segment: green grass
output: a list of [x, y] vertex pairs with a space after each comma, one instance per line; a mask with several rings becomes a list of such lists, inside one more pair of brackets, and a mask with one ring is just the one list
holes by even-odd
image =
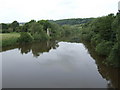
[[0, 27], [0, 32], [1, 34], [2, 30]]
[[18, 33], [1, 33], [0, 36], [0, 47], [3, 47], [13, 45], [17, 43], [17, 40], [19, 36], [20, 38], [20, 34]]

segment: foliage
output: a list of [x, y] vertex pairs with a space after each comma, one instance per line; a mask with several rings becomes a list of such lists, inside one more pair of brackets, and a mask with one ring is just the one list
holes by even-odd
[[81, 38], [85, 40], [86, 41], [90, 42], [91, 39], [94, 32], [91, 31], [87, 28], [83, 28], [81, 31]]
[[95, 18], [75, 18], [71, 19], [67, 19], [57, 20], [56, 21], [50, 20], [50, 22], [54, 22], [60, 25], [73, 25], [86, 23], [94, 19]]
[[91, 37], [90, 40], [92, 45], [97, 46], [97, 44], [102, 42], [104, 40], [102, 40], [100, 35], [98, 34], [92, 34], [95, 35]]
[[87, 41], [88, 43], [88, 41], [93, 45], [94, 45], [96, 52], [100, 55], [105, 55], [106, 57], [106, 64], [112, 65], [115, 66], [120, 66], [119, 64], [120, 60], [118, 60], [118, 59], [120, 52], [119, 47], [120, 49], [120, 14], [117, 14], [115, 17], [113, 14], [109, 14], [108, 16], [99, 17], [88, 23], [84, 24], [82, 29], [81, 32], [81, 37], [82, 39]]
[[8, 33], [9, 32], [8, 29], [9, 26], [7, 24], [3, 23], [0, 24], [2, 31], [2, 33]]
[[108, 41], [102, 41], [101, 43], [97, 44], [96, 49], [96, 51], [98, 54], [108, 56], [111, 50], [112, 46], [112, 42]]
[[[16, 21], [15, 21], [10, 24], [4, 24], [4, 31], [7, 32], [18, 32], [18, 33], [20, 32], [21, 34], [19, 39], [18, 40], [19, 43], [24, 43], [32, 41], [31, 37], [32, 38], [33, 38], [34, 41], [44, 41], [50, 39], [59, 39], [64, 37], [68, 37], [72, 39], [78, 40], [77, 37], [78, 36], [80, 35], [80, 30], [82, 26], [80, 25], [66, 25], [61, 26], [55, 22], [54, 22], [47, 20], [40, 20], [36, 22], [35, 20], [32, 20], [26, 23], [18, 25], [20, 24]], [[65, 22], [69, 21], [69, 23], [72, 22], [72, 23], [73, 24], [73, 23], [78, 24], [79, 20], [81, 22], [85, 22], [83, 23], [90, 21], [87, 19], [71, 19], [73, 20], [69, 19], [71, 20], [65, 20]]]
[[29, 31], [32, 35], [34, 34], [43, 32], [43, 26], [38, 23], [34, 22], [36, 23], [34, 23], [30, 26]]
[[25, 32], [21, 32], [20, 35], [19, 39], [18, 37], [18, 42], [21, 43], [27, 43], [32, 42], [33, 39], [29, 33]]
[[14, 30], [12, 31], [16, 31], [16, 28], [19, 27], [19, 23], [17, 21], [13, 21], [10, 25], [10, 29], [11, 28]]
[[62, 27], [61, 28], [58, 24], [54, 23], [50, 23], [50, 29], [49, 27], [50, 33], [50, 38], [53, 39], [57, 39], [61, 37]]
[[[77, 31], [79, 31], [78, 27], [80, 26], [70, 25], [65, 25], [61, 26], [55, 22], [54, 21], [46, 20], [40, 20], [36, 22], [35, 20], [32, 20], [28, 22], [21, 25], [22, 24], [18, 25], [20, 24], [16, 21], [15, 21], [10, 24], [3, 24], [4, 30], [2, 30], [6, 33], [7, 32], [26, 32], [30, 33], [34, 40], [38, 40], [39, 38], [40, 42], [42, 40], [54, 39], [58, 39], [62, 37], [67, 37], [72, 35], [73, 36], [77, 35], [79, 32]], [[63, 20], [63, 22], [67, 22], [73, 24], [73, 23], [78, 24], [78, 22], [84, 23], [90, 21], [88, 20], [93, 20], [91, 19], [65, 19], [67, 20]], [[49, 31], [49, 35], [48, 33]]]
[[45, 34], [43, 31], [42, 33], [37, 33], [33, 34], [33, 37], [36, 42], [36, 40], [39, 41], [44, 41], [49, 39], [50, 38], [46, 35], [48, 34]]
[[120, 52], [120, 48], [117, 42], [113, 47], [110, 53], [108, 59], [107, 57], [108, 61], [109, 64], [117, 67], [120, 66], [120, 60], [119, 62]]
[[81, 30], [79, 25], [63, 25], [62, 28], [63, 28], [62, 35], [64, 37], [79, 37], [80, 33], [80, 29]]
[[49, 29], [50, 25], [50, 24], [48, 20], [41, 20], [37, 22], [42, 25], [44, 30], [46, 31], [48, 27]]

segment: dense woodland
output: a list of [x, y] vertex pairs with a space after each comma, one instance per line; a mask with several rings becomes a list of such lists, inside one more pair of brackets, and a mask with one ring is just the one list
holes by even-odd
[[[15, 21], [10, 24], [6, 24], [2, 23], [2, 29], [0, 32], [3, 33], [10, 33], [15, 32], [20, 33], [20, 36], [17, 41], [19, 43], [24, 43], [34, 41], [43, 41], [53, 39], [59, 39], [65, 37], [70, 37], [79, 38], [83, 41], [90, 43], [93, 47], [94, 46], [96, 53], [97, 53], [101, 56], [107, 57], [103, 64], [110, 65], [117, 67], [120, 66], [120, 58], [119, 60], [120, 54], [120, 14], [118, 13], [117, 15], [111, 14], [109, 14], [109, 15], [96, 18], [78, 19], [67, 19], [54, 21], [52, 20], [40, 20], [38, 21], [32, 20], [29, 22], [22, 24], [20, 24], [16, 21]], [[47, 33], [48, 29], [49, 31], [49, 36]]]

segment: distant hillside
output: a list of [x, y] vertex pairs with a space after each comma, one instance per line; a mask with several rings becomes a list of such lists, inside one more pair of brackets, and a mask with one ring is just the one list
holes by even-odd
[[72, 19], [67, 19], [57, 20], [53, 21], [55, 20], [50, 20], [50, 22], [54, 22], [60, 25], [67, 25], [65, 24], [69, 25], [73, 25], [86, 23], [94, 19], [95, 18], [82, 18], [84, 19], [80, 18], [74, 18]]
[[[96, 18], [73, 18], [71, 19], [67, 19], [53, 20], [48, 20], [49, 22], [53, 22], [58, 24], [61, 25], [74, 25], [86, 23], [93, 20], [94, 19]], [[20, 25], [23, 25], [27, 22], [19, 22]], [[7, 24], [11, 24], [9, 23], [4, 23]]]

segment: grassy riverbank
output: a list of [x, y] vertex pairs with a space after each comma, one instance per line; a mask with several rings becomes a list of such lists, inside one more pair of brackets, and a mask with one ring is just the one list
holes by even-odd
[[13, 45], [17, 43], [17, 40], [19, 36], [20, 38], [20, 34], [18, 33], [4, 33], [6, 34], [1, 33], [0, 36], [1, 40], [0, 41], [0, 47], [3, 47]]

